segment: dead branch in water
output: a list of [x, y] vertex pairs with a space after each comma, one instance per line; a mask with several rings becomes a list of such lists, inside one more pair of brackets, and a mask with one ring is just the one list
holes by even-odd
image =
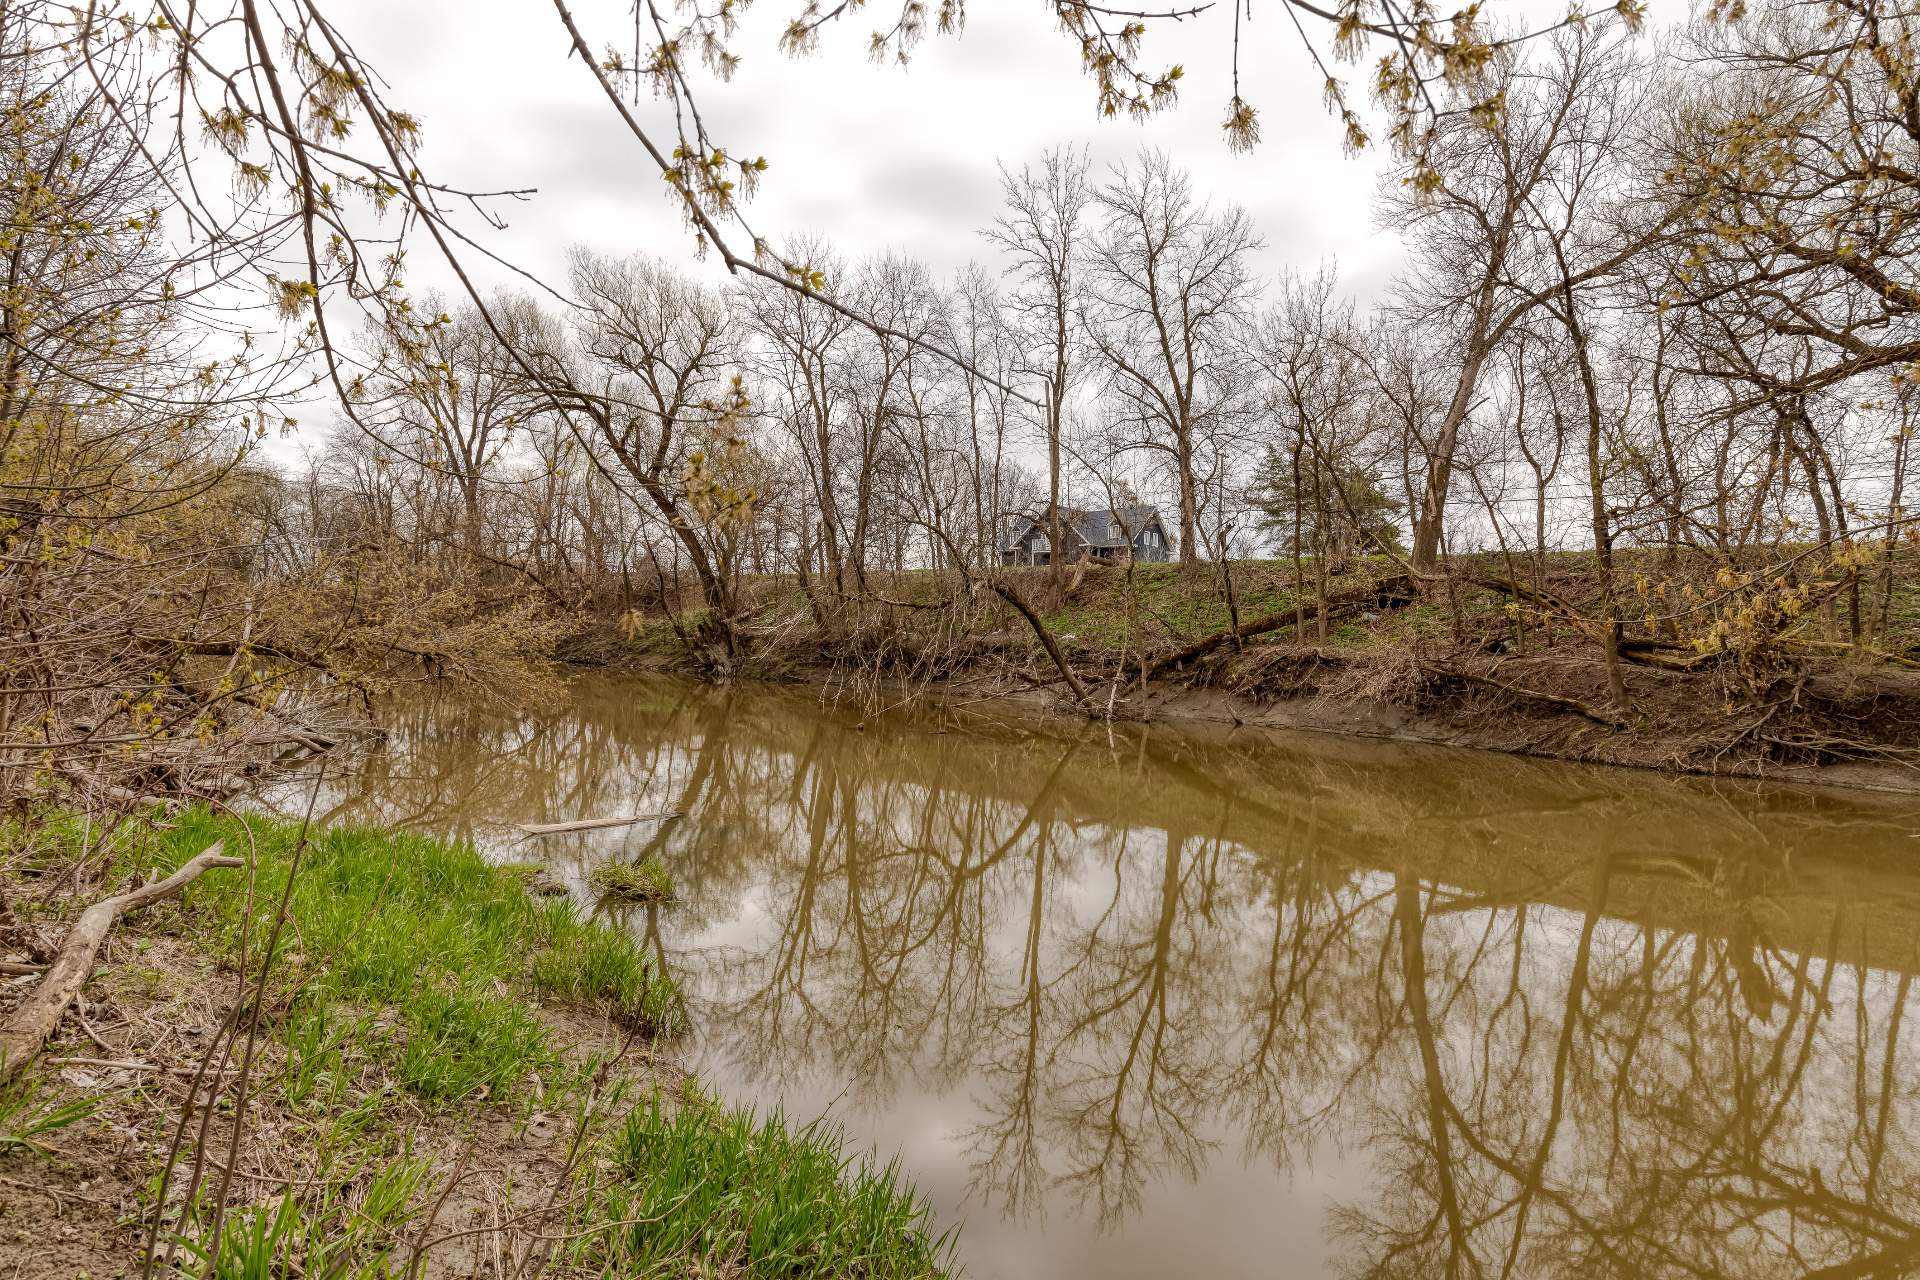
[[217, 841], [167, 878], [101, 901], [87, 908], [73, 926], [45, 976], [0, 1030], [0, 1084], [11, 1081], [39, 1051], [91, 973], [94, 960], [111, 927], [122, 914], [178, 894], [188, 884], [210, 868], [245, 866], [243, 859], [222, 856], [224, 841]]
[[554, 835], [587, 830], [633, 825], [644, 822], [672, 820], [684, 816], [680, 811], [664, 811], [656, 813], [585, 819], [546, 824], [519, 824], [518, 829], [530, 836]]

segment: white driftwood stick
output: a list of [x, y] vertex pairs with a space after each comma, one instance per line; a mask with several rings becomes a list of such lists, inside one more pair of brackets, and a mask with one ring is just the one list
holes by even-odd
[[520, 824], [518, 829], [531, 836], [540, 836], [630, 825], [651, 821], [662, 821], [678, 818], [684, 815], [676, 810], [657, 813], [577, 820], [550, 824]]
[[[101, 1059], [80, 1057], [57, 1057], [45, 1060], [50, 1064], [90, 1067], [113, 1070], [149, 1072], [183, 1075], [201, 1074], [201, 1068], [156, 1064], [140, 1060]], [[206, 1075], [237, 1074], [240, 1068], [236, 1066], [207, 1067]]]
[[0, 1029], [0, 1085], [12, 1080], [39, 1051], [91, 973], [96, 955], [111, 927], [123, 913], [174, 896], [210, 867], [244, 867], [243, 859], [222, 856], [224, 841], [217, 841], [169, 877], [93, 904], [77, 919], [44, 977]]

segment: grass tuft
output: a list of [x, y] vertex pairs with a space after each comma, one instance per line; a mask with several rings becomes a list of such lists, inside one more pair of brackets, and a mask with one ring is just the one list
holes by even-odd
[[[535, 957], [531, 971], [535, 986], [560, 998], [604, 1006], [627, 1026], [651, 1035], [676, 1034], [686, 1029], [684, 1006], [676, 984], [657, 973], [650, 962], [633, 947], [627, 936], [601, 927], [575, 928], [562, 931], [552, 946]], [[565, 900], [556, 900], [554, 906], [572, 908]]]
[[285, 1276], [326, 1277], [341, 1280], [387, 1280], [397, 1274], [403, 1229], [418, 1218], [422, 1192], [433, 1169], [429, 1162], [404, 1156], [381, 1165], [352, 1169], [357, 1178], [314, 1183], [309, 1197], [282, 1194], [230, 1214], [217, 1258], [206, 1240], [191, 1235], [178, 1241], [208, 1280], [270, 1280]]
[[787, 1280], [858, 1276], [873, 1280], [917, 1280], [949, 1274], [953, 1269], [954, 1236], [933, 1231], [930, 1205], [905, 1185], [896, 1164], [847, 1155], [845, 1134], [825, 1121], [790, 1129], [778, 1113], [767, 1115], [697, 1100], [670, 1111], [657, 1097], [634, 1108], [610, 1141], [610, 1155], [622, 1176], [606, 1186], [592, 1216], [624, 1227], [593, 1239], [580, 1260], [606, 1274], [696, 1273]]
[[43, 1140], [46, 1135], [58, 1132], [91, 1115], [98, 1105], [98, 1099], [84, 1099], [63, 1104], [41, 1103], [36, 1100], [37, 1089], [33, 1082], [11, 1084], [0, 1090], [0, 1155], [21, 1149], [43, 1155], [53, 1154], [54, 1148]]
[[596, 867], [590, 877], [592, 883], [609, 895], [626, 901], [647, 904], [663, 904], [673, 901], [675, 890], [671, 875], [657, 857], [649, 855], [639, 863], [610, 862]]

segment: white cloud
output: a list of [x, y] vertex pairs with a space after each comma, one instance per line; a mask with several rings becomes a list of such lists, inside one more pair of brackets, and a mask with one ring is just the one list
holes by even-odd
[[[881, 0], [824, 29], [817, 52], [797, 60], [778, 51], [778, 36], [799, 0], [760, 0], [742, 24], [733, 48], [744, 60], [731, 82], [703, 86], [700, 105], [714, 135], [736, 156], [766, 155], [771, 166], [747, 213], [755, 231], [775, 241], [816, 232], [847, 258], [900, 250], [945, 275], [974, 260], [998, 265], [994, 251], [977, 233], [999, 210], [999, 163], [1016, 168], [1054, 145], [1086, 146], [1101, 172], [1145, 146], [1166, 150], [1191, 171], [1204, 198], [1245, 205], [1266, 241], [1258, 268], [1269, 276], [1337, 261], [1345, 290], [1364, 302], [1382, 294], [1401, 256], [1397, 238], [1375, 226], [1372, 195], [1392, 166], [1383, 150], [1344, 155], [1339, 126], [1322, 105], [1320, 76], [1278, 0], [1242, 14], [1241, 93], [1260, 110], [1263, 140], [1251, 154], [1231, 154], [1219, 127], [1231, 89], [1232, 0], [1189, 22], [1154, 24], [1145, 61], [1184, 67], [1180, 103], [1144, 122], [1096, 119], [1094, 83], [1080, 71], [1078, 45], [1058, 30], [1045, 3], [974, 5], [959, 37], [929, 35], [906, 68], [866, 57], [867, 34], [891, 0]], [[718, 279], [723, 272], [711, 255], [703, 266], [655, 167], [577, 58], [555, 13], [539, 0], [340, 0], [327, 11], [382, 79], [388, 103], [422, 118], [425, 166], [433, 180], [474, 190], [535, 188], [528, 200], [492, 203], [511, 225], [494, 233], [469, 216], [462, 224], [492, 252], [561, 289], [567, 248], [577, 242], [607, 253], [651, 252]], [[574, 0], [574, 17], [596, 48], [632, 47], [633, 18], [628, 0]], [[408, 285], [459, 292], [424, 236], [413, 245]], [[1502, 0], [1496, 21], [1548, 23], [1565, 14], [1562, 0]], [[660, 145], [673, 143], [666, 104], [644, 97], [634, 110]], [[526, 283], [469, 252], [464, 262], [482, 288]], [[1362, 104], [1370, 64], [1335, 67]], [[1654, 0], [1657, 19], [1681, 18], [1686, 0]], [[279, 441], [271, 452], [290, 457], [299, 441]]]
[[[821, 232], [849, 256], [898, 248], [945, 272], [990, 253], [975, 233], [998, 208], [997, 163], [1020, 164], [1056, 144], [1086, 144], [1103, 168], [1145, 145], [1167, 149], [1193, 170], [1199, 191], [1248, 206], [1268, 239], [1266, 270], [1336, 258], [1357, 282], [1376, 283], [1390, 268], [1396, 246], [1374, 229], [1368, 206], [1382, 156], [1343, 156], [1338, 128], [1320, 105], [1318, 76], [1277, 4], [1245, 26], [1242, 91], [1261, 108], [1265, 140], [1251, 156], [1229, 154], [1219, 127], [1229, 84], [1230, 9], [1154, 29], [1149, 59], [1186, 67], [1181, 103], [1144, 124], [1095, 119], [1093, 84], [1079, 71], [1077, 46], [1054, 27], [1045, 5], [976, 5], [959, 37], [929, 36], [908, 66], [876, 65], [864, 55], [867, 32], [879, 9], [863, 10], [825, 30], [817, 53], [795, 60], [777, 51], [777, 35], [791, 8], [755, 8], [735, 42], [744, 64], [731, 83], [707, 86], [701, 101], [714, 132], [737, 155], [765, 154], [772, 165], [749, 213], [756, 228], [776, 238], [804, 231]], [[427, 164], [436, 178], [479, 188], [538, 186], [534, 200], [506, 210], [513, 226], [491, 246], [540, 274], [556, 276], [567, 244], [579, 239], [610, 251], [644, 249], [686, 260], [693, 244], [662, 192], [661, 180], [578, 60], [568, 57], [565, 32], [546, 6], [528, 3], [352, 0], [340, 8], [341, 24], [388, 83], [389, 100], [424, 118]], [[576, 18], [596, 44], [632, 42], [625, 4], [577, 5]], [[662, 104], [643, 99], [638, 111], [659, 140], [671, 138]]]

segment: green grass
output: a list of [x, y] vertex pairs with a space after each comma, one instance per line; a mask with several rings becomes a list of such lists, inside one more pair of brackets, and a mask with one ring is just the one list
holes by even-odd
[[[335, 1092], [345, 1045], [385, 1056], [401, 1085], [424, 1099], [442, 1101], [509, 1089], [555, 1060], [551, 1037], [514, 986], [602, 1006], [627, 1025], [649, 1034], [678, 1030], [679, 994], [627, 933], [582, 918], [567, 899], [539, 901], [526, 894], [521, 877], [488, 865], [470, 846], [416, 835], [337, 827], [314, 835], [288, 903], [294, 925], [283, 932], [274, 970], [286, 988], [294, 1088], [303, 1094]], [[245, 903], [245, 877], [227, 874], [202, 877], [186, 894], [187, 908], [205, 916], [205, 940], [224, 960], [237, 963]], [[257, 902], [275, 903], [284, 889], [298, 832], [292, 823], [250, 817], [247, 821], [258, 851]], [[175, 865], [220, 837], [232, 851], [246, 848], [246, 837], [234, 820], [191, 811], [163, 839], [162, 861]], [[261, 946], [265, 927], [256, 926], [252, 945]]]
[[824, 1122], [791, 1129], [778, 1114], [764, 1116], [699, 1100], [670, 1111], [657, 1097], [634, 1108], [608, 1145], [620, 1177], [605, 1187], [593, 1213], [602, 1221], [626, 1225], [592, 1239], [579, 1260], [608, 1275], [725, 1274], [757, 1280], [808, 1280], [855, 1276], [878, 1280], [915, 1280], [951, 1272], [954, 1237], [933, 1232], [930, 1207], [902, 1183], [898, 1165], [848, 1155], [844, 1133]]
[[638, 864], [617, 862], [603, 864], [595, 868], [590, 877], [592, 883], [610, 896], [631, 902], [650, 904], [668, 903], [674, 899], [675, 891], [671, 875], [657, 857], [649, 855]]
[[[684, 1026], [681, 996], [627, 932], [581, 918], [570, 902], [530, 898], [521, 871], [490, 866], [467, 844], [345, 827], [316, 833], [301, 860], [267, 994], [265, 1031], [285, 1049], [260, 1077], [256, 1103], [283, 1113], [276, 1131], [295, 1189], [228, 1210], [217, 1259], [210, 1257], [214, 1208], [203, 1185], [174, 1240], [212, 1280], [260, 1280], [295, 1275], [384, 1280], [401, 1274], [451, 1171], [445, 1158], [422, 1154], [410, 1125], [465, 1134], [483, 1107], [530, 1123], [534, 1113], [571, 1115], [581, 1154], [551, 1196], [555, 1218], [541, 1220], [560, 1253], [552, 1274], [928, 1280], [951, 1273], [952, 1235], [934, 1232], [930, 1210], [894, 1165], [851, 1153], [843, 1132], [825, 1123], [797, 1126], [715, 1102], [687, 1081], [677, 1106], [644, 1081], [644, 1100], [629, 1108], [633, 1083], [569, 1045], [536, 1013], [531, 996], [594, 1004], [644, 1033]], [[130, 843], [116, 871], [175, 867], [221, 837], [231, 852], [257, 851], [248, 971], [256, 973], [271, 911], [288, 884], [299, 828], [275, 819], [238, 820], [192, 811]], [[244, 873], [217, 870], [191, 885], [178, 906], [144, 916], [141, 926], [171, 929], [214, 957], [236, 965], [249, 894]], [[95, 1099], [43, 1101], [30, 1083], [0, 1094], [0, 1149], [43, 1150], [45, 1137], [89, 1116]], [[73, 841], [57, 821], [38, 828], [50, 852]], [[149, 1203], [160, 1189], [157, 1165], [146, 1187]]]
[[641, 653], [672, 654], [680, 652], [685, 646], [684, 637], [698, 637], [713, 625], [714, 615], [711, 609], [700, 607], [681, 611], [672, 616], [629, 612], [620, 619], [620, 629], [625, 642], [631, 650]]
[[[1134, 565], [1130, 580], [1124, 567], [1090, 568], [1074, 598], [1043, 619], [1052, 633], [1084, 648], [1116, 648], [1129, 642], [1129, 612], [1139, 635], [1193, 637], [1226, 627], [1229, 614], [1219, 590], [1218, 570], [1182, 570], [1181, 566], [1172, 563]], [[1262, 584], [1258, 592], [1264, 604], [1273, 593]], [[1038, 578], [1047, 571], [1032, 570], [1028, 575]]]
[[0, 1154], [23, 1150], [45, 1155], [52, 1151], [46, 1136], [58, 1132], [91, 1115], [96, 1106], [95, 1100], [85, 1099], [62, 1103], [45, 1103], [37, 1101], [38, 1089], [33, 1081], [0, 1086]]
[[392, 1280], [407, 1255], [402, 1230], [420, 1217], [419, 1200], [435, 1169], [429, 1161], [405, 1156], [379, 1164], [346, 1170], [348, 1176], [324, 1181], [312, 1180], [315, 1189], [304, 1196], [282, 1195], [231, 1213], [224, 1226], [218, 1259], [212, 1259], [208, 1240], [186, 1236], [180, 1242], [208, 1280], [274, 1280], [294, 1276], [316, 1276], [339, 1280]]
[[498, 872], [513, 877], [520, 883], [524, 884], [547, 869], [547, 864], [535, 861], [521, 861], [492, 864]]
[[[624, 1011], [635, 1025], [676, 1031], [684, 1026], [684, 1008], [677, 987], [655, 975], [651, 962], [634, 947], [627, 935], [604, 927], [570, 930], [533, 959], [533, 979], [541, 989], [567, 999], [600, 1003]], [[557, 898], [552, 906], [572, 912], [571, 902]]]
[[[1134, 565], [1130, 579], [1123, 566], [1090, 569], [1072, 600], [1043, 620], [1056, 635], [1071, 636], [1084, 648], [1115, 648], [1129, 643], [1129, 613], [1136, 631], [1131, 643], [1184, 644], [1227, 630], [1232, 622], [1217, 561], [1188, 566], [1172, 563]], [[1288, 560], [1234, 561], [1231, 566], [1239, 618], [1242, 623], [1292, 608], [1295, 600], [1292, 563]], [[1349, 590], [1363, 579], [1349, 573], [1331, 580], [1331, 591]], [[1361, 568], [1377, 576], [1391, 569], [1384, 561], [1367, 560]], [[1309, 578], [1307, 604], [1313, 605], [1313, 584]], [[1029, 575], [1043, 575], [1045, 570], [1031, 570]]]

